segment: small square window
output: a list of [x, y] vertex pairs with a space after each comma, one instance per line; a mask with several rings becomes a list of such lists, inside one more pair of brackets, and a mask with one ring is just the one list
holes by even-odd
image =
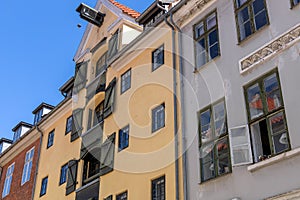
[[72, 131], [72, 116], [68, 117], [70, 118], [67, 118], [66, 125], [66, 129], [65, 134], [67, 134]]
[[129, 89], [130, 89], [131, 85], [131, 69], [130, 69], [124, 73], [121, 77], [121, 94], [123, 93]]
[[164, 45], [163, 45], [157, 49], [156, 50], [152, 52], [152, 71], [154, 71], [162, 65], [164, 64]]
[[166, 194], [165, 189], [165, 176], [163, 176], [159, 178], [152, 181], [152, 198], [150, 199], [155, 200], [165, 200], [166, 198], [165, 192]]
[[61, 167], [60, 178], [59, 185], [61, 185], [66, 182], [67, 176], [68, 165], [66, 164]]
[[53, 146], [54, 140], [54, 133], [55, 131], [54, 130], [52, 131], [48, 134], [48, 137], [47, 148], [51, 148], [49, 147]]
[[128, 147], [129, 145], [129, 125], [124, 128], [120, 130], [119, 131], [119, 151], [120, 151]]
[[40, 193], [40, 197], [45, 195], [47, 190], [48, 178], [49, 177], [46, 177], [42, 179], [41, 188]]
[[152, 110], [152, 133], [164, 127], [165, 125], [165, 106], [166, 105], [162, 104], [158, 106]]
[[128, 191], [124, 192], [116, 196], [116, 200], [127, 200], [127, 192]]

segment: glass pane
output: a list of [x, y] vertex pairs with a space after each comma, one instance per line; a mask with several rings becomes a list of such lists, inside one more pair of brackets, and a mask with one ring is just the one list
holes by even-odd
[[247, 37], [252, 34], [251, 24], [250, 21], [249, 8], [248, 6], [238, 12], [238, 20], [240, 35], [240, 39], [242, 40], [246, 38]]
[[215, 30], [214, 30], [210, 33], [209, 33], [208, 37], [209, 51], [210, 55], [209, 53], [209, 59], [212, 59], [218, 56], [219, 55], [219, 51], [218, 36], [218, 32], [216, 28]]
[[212, 27], [216, 26], [216, 22], [217, 24], [216, 19], [216, 13], [214, 13], [208, 17], [207, 20], [207, 30], [211, 29]]
[[247, 92], [250, 116], [251, 119], [254, 119], [262, 115], [263, 115], [263, 106], [261, 97], [260, 93], [260, 89], [258, 84], [256, 84], [248, 88]]
[[268, 111], [272, 111], [282, 106], [282, 100], [280, 92], [280, 89], [276, 74], [274, 74], [264, 79], [264, 89], [266, 93], [268, 107]]
[[196, 39], [200, 37], [200, 36], [204, 34], [204, 23], [203, 22], [199, 23], [197, 26], [196, 24], [195, 31], [195, 35]]
[[203, 163], [201, 167], [202, 182], [203, 181], [205, 181], [214, 177], [215, 175], [214, 162], [209, 162], [207, 163]]
[[253, 12], [255, 12], [252, 14], [256, 15], [260, 12], [264, 10], [265, 9], [264, 0], [254, 0], [252, 4], [253, 8]]
[[293, 0], [293, 4], [294, 6], [298, 4], [299, 2], [300, 4], [300, 0]]
[[283, 112], [281, 112], [273, 116], [269, 119], [269, 122], [271, 126], [271, 131], [272, 135], [274, 135], [283, 131], [286, 129], [285, 124]]
[[224, 138], [221, 140], [217, 142], [217, 152], [218, 158], [222, 157], [227, 156], [227, 155], [229, 152], [228, 143], [228, 139], [226, 138], [228, 137]]
[[196, 63], [197, 67], [199, 67], [205, 64], [206, 62], [206, 49], [205, 40], [204, 38], [202, 39], [198, 42], [196, 44]]
[[273, 139], [274, 151], [276, 154], [280, 153], [288, 149], [289, 147], [288, 137], [286, 132], [284, 132], [284, 133], [273, 136]]
[[259, 13], [259, 14], [255, 16], [255, 29], [258, 30], [264, 26], [268, 23], [267, 20], [268, 22], [267, 18], [267, 14], [265, 10]]
[[218, 104], [213, 107], [214, 116], [215, 128], [215, 135], [218, 136], [225, 133], [227, 128], [226, 126], [226, 122], [225, 115], [226, 117], [224, 103], [222, 100], [222, 102]]
[[237, 147], [232, 150], [233, 153], [234, 163], [248, 163], [250, 159], [251, 160], [249, 156], [249, 152], [248, 145], [247, 146], [243, 146]]
[[236, 0], [236, 2], [237, 8], [241, 7], [246, 1], [247, 3], [247, 0]]
[[229, 154], [227, 154], [226, 157], [220, 158], [217, 163], [218, 163], [218, 174], [221, 175], [229, 172], [230, 170], [230, 165]]
[[201, 142], [204, 143], [211, 140], [213, 137], [211, 130], [211, 117], [210, 110], [208, 110], [202, 113], [201, 114], [200, 118], [201, 130]]
[[231, 141], [231, 146], [236, 146], [248, 144], [248, 137], [247, 132], [245, 127], [243, 127], [239, 128], [231, 129], [231, 139], [230, 143]]
[[251, 132], [252, 144], [254, 159], [255, 162], [258, 162], [259, 160], [259, 156], [263, 155], [263, 151], [261, 137], [260, 127], [259, 122], [252, 125], [251, 126]]
[[214, 143], [212, 142], [206, 145], [201, 147], [200, 152], [201, 150], [200, 154], [200, 158], [202, 159], [202, 162], [212, 162], [214, 158]]

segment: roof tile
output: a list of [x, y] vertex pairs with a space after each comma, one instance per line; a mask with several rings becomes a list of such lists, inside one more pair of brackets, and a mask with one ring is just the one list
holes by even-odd
[[134, 18], [138, 18], [140, 15], [140, 13], [120, 3], [115, 1], [116, 0], [109, 0], [111, 3], [123, 11], [123, 13], [124, 13]]

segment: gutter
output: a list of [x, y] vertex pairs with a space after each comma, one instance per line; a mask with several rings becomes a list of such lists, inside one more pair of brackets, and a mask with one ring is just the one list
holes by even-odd
[[35, 173], [34, 175], [34, 179], [32, 191], [32, 195], [31, 199], [34, 200], [34, 196], [36, 187], [36, 184], [39, 166], [40, 157], [42, 145], [43, 135], [44, 135], [42, 131], [40, 129], [38, 125], [36, 125], [36, 128], [37, 130], [40, 134], [40, 142], [38, 152], [38, 156], [37, 160]]

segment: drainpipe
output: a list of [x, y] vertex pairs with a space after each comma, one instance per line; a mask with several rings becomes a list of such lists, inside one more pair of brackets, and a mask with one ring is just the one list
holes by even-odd
[[38, 156], [37, 161], [36, 168], [34, 176], [34, 181], [32, 191], [32, 198], [30, 199], [34, 200], [34, 195], [36, 187], [36, 183], [37, 179], [38, 171], [39, 164], [41, 151], [42, 143], [43, 135], [44, 135], [43, 133], [38, 126], [37, 124], [36, 127], [37, 130], [40, 134], [40, 140], [38, 152]]
[[188, 173], [187, 168], [187, 155], [186, 150], [187, 152], [186, 143], [186, 138], [185, 129], [184, 118], [185, 114], [184, 110], [184, 106], [183, 83], [183, 56], [182, 58], [183, 53], [183, 49], [182, 44], [183, 44], [182, 39], [182, 31], [176, 23], [174, 22], [173, 17], [173, 13], [171, 10], [170, 17], [170, 21], [174, 27], [175, 27], [179, 34], [178, 35], [179, 58], [179, 66], [180, 86], [180, 91], [181, 119], [181, 123], [182, 143], [182, 147], [183, 173], [183, 182], [184, 196], [184, 200], [187, 200], [188, 198], [188, 184], [187, 177]]
[[178, 151], [178, 117], [177, 110], [178, 112], [177, 97], [177, 87], [176, 68], [177, 68], [176, 63], [176, 53], [175, 34], [175, 27], [167, 20], [168, 16], [166, 15], [164, 21], [165, 19], [166, 24], [172, 29], [172, 48], [173, 68], [173, 99], [174, 103], [173, 107], [174, 111], [174, 130], [175, 150], [175, 172], [176, 196], [176, 200], [179, 200], [179, 170]]

